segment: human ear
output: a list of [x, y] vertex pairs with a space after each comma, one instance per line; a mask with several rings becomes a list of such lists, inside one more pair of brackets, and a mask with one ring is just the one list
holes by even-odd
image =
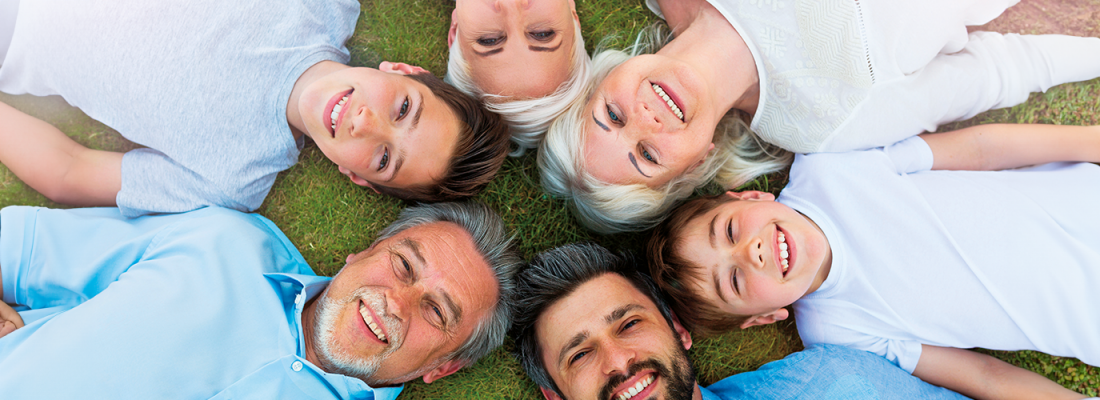
[[743, 200], [749, 200], [772, 201], [776, 200], [773, 194], [767, 192], [753, 191], [746, 191], [742, 192], [728, 191], [726, 194], [731, 197], [736, 199]]
[[415, 66], [403, 63], [384, 61], [380, 63], [378, 69], [381, 71], [391, 73], [395, 73], [403, 75], [410, 75], [428, 73], [428, 71], [418, 66]]
[[540, 390], [543, 396], [547, 400], [561, 400], [561, 398], [554, 390], [543, 387], [540, 386]]
[[746, 329], [753, 326], [770, 324], [779, 321], [787, 319], [789, 312], [784, 308], [780, 308], [780, 309], [767, 313], [755, 315], [748, 318], [740, 327], [742, 329]]
[[673, 331], [678, 335], [683, 346], [685, 350], [689, 350], [693, 343], [690, 333], [687, 329], [683, 327], [675, 313], [672, 313]]
[[422, 379], [427, 384], [429, 384], [436, 380], [443, 378], [456, 372], [464, 366], [464, 363], [458, 360], [451, 360], [446, 362], [426, 373], [424, 375]]
[[457, 32], [457, 22], [456, 18], [457, 14], [457, 4], [456, 7], [453, 11], [451, 17], [451, 22], [448, 33], [448, 48], [452, 46], [456, 36]]
[[342, 166], [338, 166], [339, 171], [343, 174], [347, 176], [355, 184], [361, 186], [368, 187], [376, 193], [380, 193], [370, 182], [364, 179], [348, 169]]

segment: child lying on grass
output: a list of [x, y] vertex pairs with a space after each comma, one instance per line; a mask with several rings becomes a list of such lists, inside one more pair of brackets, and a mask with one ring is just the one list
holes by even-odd
[[[213, 204], [246, 212], [259, 208], [279, 172], [295, 164], [306, 136], [355, 183], [406, 199], [425, 201], [446, 200], [474, 195], [495, 175], [508, 151], [508, 133], [501, 120], [474, 100], [418, 67], [383, 62], [379, 69], [347, 67], [350, 56], [343, 43], [352, 35], [359, 13], [359, 2], [351, 0], [318, 0], [236, 1], [200, 0], [159, 2], [153, 1], [21, 1], [12, 23], [0, 18], [0, 41], [10, 37], [7, 55], [0, 54], [0, 91], [11, 94], [56, 95], [144, 147], [125, 154], [87, 149], [50, 125], [0, 102], [0, 161], [33, 188], [56, 202], [74, 205], [119, 206], [125, 216], [164, 212], [183, 212]], [[0, 0], [4, 5], [18, 0]]]
[[989, 172], [1059, 160], [1100, 161], [1100, 127], [1033, 125], [983, 125], [947, 133], [921, 135], [884, 148], [845, 153], [796, 155], [788, 184], [777, 201], [769, 192], [734, 192], [695, 200], [678, 208], [655, 232], [649, 243], [650, 270], [661, 287], [670, 293], [676, 314], [698, 332], [709, 333], [770, 323], [788, 318], [787, 306], [792, 304], [803, 344], [833, 343], [876, 353], [925, 380], [972, 397], [997, 398], [1083, 397], [1031, 372], [965, 349], [1036, 350], [1100, 365], [1100, 227], [1100, 166], [1086, 163], [1057, 163], [1016, 170]]

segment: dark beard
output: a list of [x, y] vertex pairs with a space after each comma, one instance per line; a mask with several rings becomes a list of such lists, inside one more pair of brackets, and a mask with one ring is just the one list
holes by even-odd
[[678, 346], [672, 362], [671, 368], [652, 358], [631, 365], [627, 373], [613, 376], [608, 381], [600, 392], [598, 399], [605, 400], [613, 400], [614, 388], [633, 377], [640, 371], [646, 369], [652, 369], [656, 371], [658, 376], [664, 379], [667, 398], [671, 400], [690, 400], [694, 394], [695, 376], [691, 361], [686, 351], [682, 346]]

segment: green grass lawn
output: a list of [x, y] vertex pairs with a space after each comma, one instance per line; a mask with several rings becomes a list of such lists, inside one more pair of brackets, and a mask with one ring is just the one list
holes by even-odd
[[[274, 221], [298, 247], [318, 274], [334, 275], [342, 265], [346, 255], [369, 246], [378, 231], [396, 216], [403, 204], [351, 184], [313, 145], [307, 145], [296, 166], [281, 174], [259, 213]], [[353, 65], [374, 67], [382, 59], [418, 64], [441, 76], [446, 67], [446, 35], [453, 2], [449, 0], [361, 0], [364, 6], [355, 35], [349, 43]], [[593, 235], [575, 223], [562, 202], [544, 195], [539, 185], [533, 153], [508, 160], [500, 174], [478, 198], [501, 213], [527, 258], [544, 249], [581, 240], [592, 240], [614, 249], [635, 249], [646, 236], [638, 234], [607, 236]], [[709, 384], [732, 374], [750, 370], [802, 348], [792, 321], [697, 341], [692, 351], [701, 384]], [[503, 348], [471, 367], [429, 386], [417, 381], [406, 386], [402, 399], [464, 398], [507, 399], [533, 399], [541, 397], [515, 361]], [[1001, 122], [1100, 125], [1100, 79], [1083, 83], [1062, 85], [1042, 94], [1034, 94], [1027, 103], [1010, 109], [991, 111], [945, 129], [981, 123]], [[0, 100], [56, 125], [81, 143], [97, 148], [122, 151], [135, 147], [110, 129], [55, 98], [14, 97], [0, 94]], [[638, 0], [576, 0], [589, 51], [605, 36], [614, 35], [613, 45], [628, 43], [637, 31], [657, 19]], [[988, 352], [1009, 362], [1037, 372], [1073, 390], [1096, 396], [1100, 385], [1100, 369], [1070, 359], [1026, 352]], [[0, 165], [0, 205], [34, 205], [58, 207], [24, 185], [4, 167]], [[782, 173], [749, 184], [777, 194], [785, 182]]]

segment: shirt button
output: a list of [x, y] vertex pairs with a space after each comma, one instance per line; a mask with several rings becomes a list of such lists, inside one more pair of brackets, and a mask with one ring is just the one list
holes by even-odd
[[304, 297], [303, 295], [299, 293], [295, 298], [295, 303], [298, 304], [299, 304], [303, 303], [304, 299]]
[[297, 372], [302, 370], [303, 366], [302, 362], [298, 361], [296, 361], [292, 363], [291, 367], [293, 371]]

